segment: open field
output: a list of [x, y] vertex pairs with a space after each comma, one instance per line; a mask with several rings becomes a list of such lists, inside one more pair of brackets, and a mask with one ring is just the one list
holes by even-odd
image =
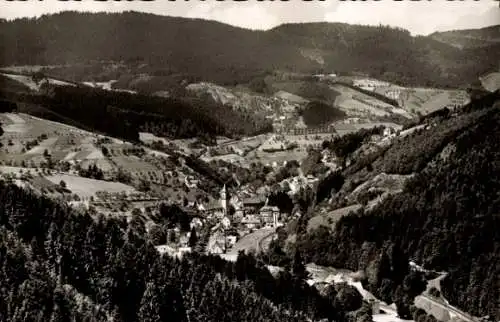
[[132, 155], [124, 156], [111, 157], [112, 162], [116, 164], [116, 166], [126, 169], [133, 172], [139, 172], [158, 171], [159, 169], [152, 164], [144, 161], [140, 158]]
[[145, 143], [151, 143], [154, 141], [160, 141], [164, 143], [166, 145], [170, 143], [170, 141], [165, 138], [156, 136], [154, 134], [147, 132], [139, 132], [139, 140]]
[[334, 90], [341, 94], [335, 99], [335, 105], [345, 112], [350, 117], [374, 117], [389, 116], [393, 114], [397, 114], [409, 119], [415, 116], [403, 109], [393, 106], [368, 95], [355, 90], [349, 87], [338, 84], [329, 86]]
[[350, 206], [334, 210], [327, 213], [318, 215], [311, 218], [308, 223], [307, 227], [307, 231], [311, 231], [321, 226], [325, 226], [327, 227], [334, 228], [337, 221], [344, 216], [348, 215], [350, 212], [354, 212], [360, 209], [361, 205], [358, 204]]
[[101, 180], [90, 179], [71, 175], [63, 174], [57, 174], [45, 177], [50, 181], [55, 184], [59, 184], [62, 180], [66, 183], [66, 187], [73, 193], [81, 197], [87, 198], [91, 196], [95, 196], [96, 192], [101, 191], [106, 191], [110, 193], [117, 193], [121, 192], [132, 193], [137, 191], [132, 187], [121, 183], [115, 182], [109, 182]]
[[401, 91], [401, 93], [398, 100], [404, 109], [412, 113], [416, 113], [427, 114], [437, 110], [448, 106], [452, 106], [458, 103], [464, 105], [469, 101], [467, 93], [461, 90], [446, 90], [427, 88], [409, 88]]
[[[5, 132], [1, 139], [3, 146], [0, 150], [0, 159], [4, 165], [30, 167], [48, 167], [48, 160], [52, 162], [53, 168], [61, 170], [69, 166], [69, 170], [62, 170], [65, 178], [55, 177], [50, 178], [57, 184], [62, 180], [67, 181], [67, 187], [78, 195], [83, 197], [95, 194], [95, 191], [104, 190], [111, 192], [120, 191], [129, 191], [132, 187], [117, 183], [81, 178], [69, 175], [71, 173], [77, 174], [80, 169], [86, 169], [95, 165], [104, 172], [104, 178], [114, 178], [114, 175], [120, 168], [130, 175], [134, 184], [138, 184], [138, 180], [145, 179], [151, 186], [152, 190], [162, 196], [170, 196], [182, 202], [186, 196], [188, 200], [197, 200], [199, 196], [205, 197], [205, 193], [197, 189], [187, 189], [184, 185], [184, 176], [181, 169], [165, 160], [168, 155], [160, 152], [156, 153], [150, 149], [145, 149], [146, 155], [139, 157], [132, 153], [142, 153], [135, 145], [112, 138], [104, 141], [97, 142], [102, 136], [59, 123], [33, 117], [24, 114], [6, 113], [0, 113], [0, 119], [4, 128], [15, 127], [15, 131]], [[168, 170], [180, 170], [176, 176], [170, 175], [166, 176]], [[110, 156], [104, 156], [102, 147], [106, 147]]]
[[[9, 78], [14, 80], [26, 86], [32, 90], [37, 91], [39, 91], [42, 84], [46, 83], [45, 79], [37, 83], [33, 80], [31, 76], [22, 75], [16, 74], [4, 73], [0, 73], [2, 75]], [[47, 78], [48, 83], [53, 85], [64, 86], [75, 86], [74, 84], [54, 79], [50, 78]]]
[[251, 137], [247, 137], [240, 140], [228, 140], [220, 144], [219, 146], [230, 147], [241, 150], [254, 149], [261, 145], [264, 141], [268, 139], [269, 135], [263, 134]]
[[288, 100], [289, 101], [296, 104], [304, 104], [308, 102], [308, 100], [303, 98], [303, 97], [297, 95], [281, 90], [273, 94], [273, 96]]
[[45, 150], [49, 154], [53, 162], [64, 161], [74, 161], [90, 163], [98, 163], [103, 170], [111, 170], [111, 164], [106, 161], [101, 149], [95, 146], [95, 141], [99, 136], [92, 133], [63, 124], [34, 117], [21, 113], [17, 114], [13, 113], [0, 113], [0, 121], [4, 130], [4, 134], [0, 140], [3, 146], [0, 150], [0, 160], [7, 162], [13, 162], [16, 164], [24, 162], [34, 162], [38, 166], [41, 162], [45, 161]]

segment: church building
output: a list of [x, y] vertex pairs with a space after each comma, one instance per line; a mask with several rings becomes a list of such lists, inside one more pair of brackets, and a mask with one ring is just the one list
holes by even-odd
[[225, 183], [223, 187], [221, 190], [219, 195], [219, 199], [211, 202], [205, 207], [205, 211], [204, 211], [209, 217], [213, 217], [222, 219], [223, 218], [228, 217], [228, 199], [227, 193], [226, 186]]

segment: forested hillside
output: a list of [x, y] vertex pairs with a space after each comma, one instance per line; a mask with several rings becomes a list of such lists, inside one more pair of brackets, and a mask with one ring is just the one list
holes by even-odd
[[496, 44], [500, 44], [500, 25], [493, 26], [479, 29], [455, 30], [443, 32], [437, 32], [430, 35], [433, 39], [461, 48], [486, 47], [496, 43]]
[[[334, 189], [334, 196], [328, 205], [334, 209], [348, 205], [344, 197], [362, 183], [380, 173], [397, 174], [414, 174], [405, 187], [402, 193], [390, 195], [371, 209], [343, 217], [332, 227], [321, 227], [311, 232], [306, 232], [305, 226], [313, 211], [301, 218], [298, 227], [297, 247], [306, 260], [323, 265], [348, 268], [353, 270], [366, 269], [366, 286], [381, 298], [389, 302], [395, 301], [402, 316], [411, 316], [411, 299], [403, 294], [407, 285], [412, 285], [407, 264], [410, 259], [422, 264], [427, 268], [449, 272], [442, 284], [443, 295], [453, 304], [476, 316], [490, 315], [496, 319], [500, 319], [500, 218], [497, 210], [500, 206], [499, 190], [500, 156], [500, 93], [496, 92], [473, 102], [462, 110], [455, 113], [438, 113], [423, 121], [431, 128], [419, 130], [397, 141], [390, 148], [383, 148], [360, 159], [336, 176], [327, 178], [320, 185], [316, 198], [318, 202], [330, 195], [329, 190]], [[326, 205], [324, 200], [318, 207]], [[352, 149], [343, 152], [351, 153]]]
[[303, 263], [297, 259], [291, 271], [285, 271], [275, 279], [263, 265], [250, 255], [240, 255], [236, 263], [225, 262], [221, 258], [192, 254], [180, 260], [160, 256], [153, 247], [140, 217], [135, 217], [128, 223], [124, 218], [108, 217], [93, 213], [80, 213], [12, 185], [0, 182], [0, 265], [0, 321], [106, 321], [112, 319], [120, 321], [310, 321], [323, 319], [347, 322], [349, 311], [358, 309], [362, 303], [347, 303], [343, 286], [331, 289], [325, 298], [313, 288], [308, 286], [303, 279]]
[[53, 120], [58, 121], [132, 141], [138, 141], [140, 131], [149, 132], [162, 137], [179, 138], [199, 137], [209, 142], [217, 135], [223, 135], [231, 137], [246, 136], [268, 132], [273, 129], [270, 121], [261, 116], [251, 112], [235, 111], [231, 107], [192, 98], [164, 98], [110, 91], [85, 87], [58, 86], [52, 87], [48, 86], [44, 95], [19, 94], [11, 90], [0, 90], [0, 98], [6, 98], [13, 102], [17, 102], [20, 111]]
[[[88, 64], [105, 61], [124, 63], [132, 69], [121, 73], [146, 73], [150, 75], [189, 75], [198, 79], [224, 84], [244, 83], [275, 70], [308, 73], [321, 71], [328, 72], [363, 72], [375, 77], [392, 81], [405, 85], [445, 86], [459, 87], [468, 85], [479, 76], [497, 69], [498, 60], [491, 53], [499, 51], [497, 43], [477, 48], [460, 49], [429, 37], [412, 37], [408, 31], [382, 26], [374, 27], [332, 23], [286, 24], [267, 31], [254, 31], [238, 28], [212, 21], [169, 17], [133, 12], [117, 14], [64, 12], [35, 19], [19, 19], [11, 21], [0, 20], [0, 65], [63, 65]], [[85, 66], [80, 72], [89, 75], [96, 75], [91, 66]], [[114, 74], [116, 80], [122, 75]]]

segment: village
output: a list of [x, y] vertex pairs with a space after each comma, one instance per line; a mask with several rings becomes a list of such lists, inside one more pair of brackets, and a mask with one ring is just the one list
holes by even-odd
[[232, 247], [243, 237], [251, 234], [259, 230], [268, 230], [272, 231], [278, 227], [282, 226], [287, 219], [289, 215], [282, 213], [278, 207], [269, 205], [266, 199], [262, 196], [252, 197], [241, 199], [236, 195], [229, 197], [225, 184], [220, 191], [220, 196], [218, 200], [214, 200], [208, 204], [204, 204], [200, 202], [192, 202], [187, 206], [192, 215], [189, 225], [189, 232], [181, 233], [179, 228], [176, 231], [179, 238], [177, 243], [172, 243], [156, 246], [158, 251], [162, 254], [166, 252], [170, 255], [181, 255], [186, 252], [191, 252], [195, 246], [192, 240], [192, 234], [200, 235], [204, 229], [209, 232], [208, 240], [203, 251], [214, 254], [224, 254], [230, 252]]
[[[241, 169], [252, 169], [257, 163], [271, 171], [266, 176], [266, 181], [253, 186], [246, 184], [241, 185], [233, 172], [232, 178], [236, 180], [236, 185], [214, 185], [213, 180], [200, 173], [193, 164], [188, 163], [189, 156], [182, 152], [182, 141], [157, 145], [147, 141], [142, 145], [133, 144], [20, 113], [3, 113], [1, 118], [5, 132], [2, 138], [2, 163], [0, 167], [2, 179], [29, 189], [35, 193], [65, 202], [73, 208], [125, 218], [129, 221], [139, 219], [145, 221], [148, 232], [161, 236], [153, 239], [159, 252], [177, 255], [194, 250], [207, 253], [222, 254], [234, 253], [235, 249], [249, 249], [244, 244], [249, 241], [255, 245], [293, 218], [300, 216], [297, 211], [284, 210], [268, 202], [271, 190], [280, 189], [292, 197], [308, 187], [312, 189], [319, 183], [319, 176], [309, 173], [303, 174], [300, 165], [311, 149], [321, 151], [321, 143], [339, 136], [334, 126], [326, 126], [316, 130], [290, 134], [276, 133], [233, 141], [224, 141], [214, 147], [205, 147], [199, 157], [208, 166], [219, 171], [231, 172], [226, 164], [232, 164]], [[320, 152], [322, 165], [333, 171], [339, 167], [339, 161], [327, 149]], [[392, 128], [387, 128], [381, 137], [373, 137], [377, 141], [390, 138], [396, 133]], [[182, 214], [184, 225], [168, 224], [176, 214]], [[152, 148], [157, 147], [170, 146], [169, 154]], [[357, 128], [345, 123], [351, 132]], [[171, 210], [161, 212], [165, 204]], [[291, 173], [283, 177], [282, 171]]]
[[[0, 120], [4, 125], [1, 172], [4, 179], [43, 195], [66, 202], [74, 208], [134, 220], [144, 220], [149, 234], [160, 236], [153, 239], [158, 252], [177, 256], [193, 251], [224, 255], [235, 254], [236, 250], [258, 249], [263, 239], [273, 235], [277, 228], [287, 224], [291, 219], [301, 216], [300, 212], [286, 211], [269, 202], [271, 186], [285, 191], [291, 197], [305, 188], [314, 188], [320, 180], [317, 174], [302, 173], [300, 163], [314, 150], [321, 152], [321, 163], [330, 172], [339, 168], [340, 162], [329, 150], [320, 148], [323, 142], [365, 128], [385, 126], [383, 133], [372, 137], [373, 144], [386, 144], [401, 131], [401, 126], [393, 123], [378, 123], [368, 118], [357, 117], [359, 111], [349, 109], [354, 101], [379, 113], [391, 113], [393, 107], [373, 105], [371, 100], [360, 93], [353, 94], [351, 88], [334, 85], [345, 96], [342, 100], [348, 108], [348, 118], [315, 127], [307, 127], [298, 113], [305, 100], [284, 91], [277, 92], [270, 102], [268, 118], [273, 121], [273, 133], [238, 139], [218, 138], [215, 146], [200, 145], [191, 140], [169, 140], [146, 133], [140, 133], [142, 144], [134, 144], [21, 113], [5, 113]], [[186, 161], [191, 157], [198, 158], [214, 169], [232, 171], [218, 164], [219, 160], [243, 168], [252, 169], [252, 163], [271, 168], [271, 176], [277, 178], [275, 183], [262, 182], [258, 188], [222, 184], [215, 188], [213, 180], [203, 176]], [[388, 84], [358, 80], [352, 85], [371, 91], [387, 88]], [[279, 172], [296, 162], [298, 173], [281, 179]], [[169, 222], [178, 214], [184, 217], [183, 224]], [[400, 89], [393, 88], [389, 96], [399, 97]], [[171, 210], [161, 212], [165, 205]], [[344, 165], [348, 166], [352, 160], [346, 160]]]
[[[230, 187], [222, 184], [215, 198], [206, 191], [207, 179], [188, 166], [183, 155], [174, 157], [166, 153], [99, 135], [58, 123], [37, 118], [21, 113], [3, 113], [0, 118], [5, 131], [2, 139], [0, 173], [1, 179], [15, 184], [38, 194], [66, 203], [76, 209], [125, 218], [129, 221], [141, 218], [151, 232], [159, 229], [169, 238], [159, 238], [156, 244], [158, 251], [162, 253], [167, 251], [178, 254], [191, 250], [189, 240], [193, 231], [207, 239], [204, 245], [196, 247], [198, 251], [220, 254], [227, 253], [242, 238], [260, 230], [273, 230], [285, 223], [292, 214], [286, 214], [268, 203], [268, 190]], [[189, 221], [189, 228], [181, 229], [177, 226], [164, 227], [164, 218], [160, 218], [161, 208], [166, 204], [185, 214]], [[267, 146], [283, 141], [284, 137], [271, 138], [256, 144], [244, 142], [243, 148], [252, 151], [259, 149], [260, 153], [272, 155], [272, 151], [265, 151]], [[295, 193], [303, 186], [316, 184], [317, 177], [290, 178], [287, 183], [291, 193]], [[287, 165], [286, 161], [274, 162], [268, 165], [277, 171]]]

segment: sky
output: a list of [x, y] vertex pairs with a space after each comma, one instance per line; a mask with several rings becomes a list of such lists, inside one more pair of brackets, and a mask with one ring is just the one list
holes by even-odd
[[405, 0], [401, 1], [385, 0], [351, 1], [323, 0], [302, 1], [304, 0], [272, 1], [243, 0], [237, 1], [194, 0], [188, 1], [157, 0], [149, 1], [109, 1], [83, 0], [79, 1], [43, 0], [11, 1], [0, 0], [0, 18], [12, 19], [20, 17], [33, 17], [67, 10], [119, 12], [129, 10], [148, 12], [162, 15], [177, 16], [215, 20], [236, 26], [253, 29], [268, 29], [283, 23], [298, 22], [342, 22], [354, 24], [373, 25], [381, 24], [401, 27], [408, 30], [413, 34], [424, 35], [437, 31], [477, 28], [500, 24], [500, 0], [423, 0], [417, 1]]

